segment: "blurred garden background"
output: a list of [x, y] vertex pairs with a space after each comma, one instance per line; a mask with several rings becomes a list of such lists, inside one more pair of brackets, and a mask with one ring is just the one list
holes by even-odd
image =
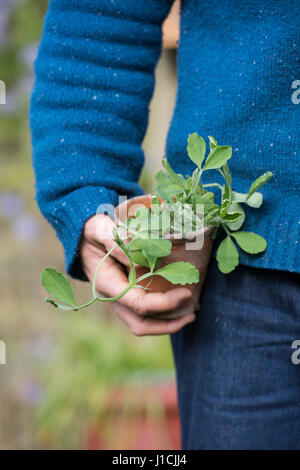
[[[117, 449], [176, 448], [179, 444], [179, 435], [173, 363], [169, 337], [133, 337], [107, 306], [99, 305], [81, 314], [58, 312], [44, 303], [45, 293], [40, 284], [40, 273], [47, 264], [64, 270], [62, 249], [52, 229], [39, 213], [34, 198], [34, 181], [31, 163], [30, 135], [28, 125], [28, 103], [33, 81], [32, 69], [42, 29], [43, 17], [47, 8], [47, 0], [0, 0], [0, 80], [4, 80], [7, 90], [6, 103], [0, 107], [0, 340], [5, 341], [7, 349], [7, 364], [0, 367], [0, 449], [77, 449], [86, 448]], [[146, 154], [146, 166], [141, 180], [145, 190], [150, 190], [153, 183], [153, 177], [164, 154], [164, 142], [172, 112], [176, 90], [176, 47], [178, 11], [174, 8], [173, 15], [165, 26], [164, 49], [156, 71], [156, 89], [151, 105], [151, 118], [143, 146]], [[83, 300], [89, 296], [89, 285], [74, 281], [74, 287]]]

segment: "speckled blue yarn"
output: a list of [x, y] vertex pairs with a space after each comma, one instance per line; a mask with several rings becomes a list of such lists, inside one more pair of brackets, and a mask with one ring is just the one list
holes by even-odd
[[[36, 197], [41, 211], [54, 227], [64, 247], [67, 269], [72, 276], [84, 279], [77, 252], [84, 223], [103, 203], [116, 205], [119, 193], [130, 196], [142, 194], [137, 182], [144, 160], [141, 144], [148, 121], [148, 109], [154, 86], [154, 71], [161, 49], [161, 25], [172, 4], [172, 0], [50, 0], [41, 43], [35, 67], [36, 81], [32, 95], [30, 115], [33, 145], [33, 161], [36, 177]], [[186, 140], [189, 133], [196, 131], [203, 136], [212, 135], [222, 144], [232, 144], [233, 156], [230, 165], [234, 178], [234, 189], [245, 193], [254, 179], [267, 170], [274, 171], [274, 177], [264, 188], [265, 205], [258, 211], [249, 208], [244, 229], [258, 232], [268, 240], [268, 250], [261, 256], [241, 255], [241, 263], [252, 266], [300, 272], [299, 240], [300, 218], [300, 105], [292, 103], [292, 82], [300, 78], [299, 56], [300, 18], [299, 2], [287, 0], [250, 0], [225, 2], [214, 0], [183, 0], [181, 34], [178, 58], [179, 83], [175, 110], [167, 141], [166, 155], [175, 169], [185, 174], [192, 169], [186, 154]]]

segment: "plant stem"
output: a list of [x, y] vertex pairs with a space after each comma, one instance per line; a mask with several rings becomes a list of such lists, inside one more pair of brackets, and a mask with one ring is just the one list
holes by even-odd
[[75, 309], [73, 310], [76, 311], [77, 311], [87, 307], [91, 305], [96, 302], [97, 298], [93, 297], [95, 298], [92, 298], [91, 300]]
[[136, 278], [136, 284], [141, 281], [154, 275], [155, 275], [155, 272], [148, 272], [150, 273], [146, 273], [138, 278], [137, 280]]
[[114, 297], [107, 297], [109, 298], [103, 297], [105, 298], [100, 297], [96, 297], [95, 299], [96, 301], [107, 302], [111, 302], [119, 300], [122, 297], [128, 292], [135, 286], [136, 282], [135, 280], [134, 280], [129, 283], [129, 284], [121, 293]]
[[[136, 284], [136, 276], [134, 264], [128, 255], [124, 250], [121, 245], [116, 244], [112, 247], [100, 261], [97, 266], [95, 272], [93, 282], [93, 291], [94, 301], [109, 302], [117, 301], [133, 288]], [[106, 297], [102, 298], [97, 296], [96, 287], [96, 282], [98, 273], [100, 268], [102, 264], [117, 246], [120, 246], [121, 249], [125, 254], [128, 258], [130, 263], [130, 270], [129, 277], [133, 277], [132, 278], [128, 285], [121, 293], [116, 296], [112, 297]], [[131, 237], [127, 236], [124, 240]], [[89, 302], [93, 303], [92, 301]]]
[[[229, 191], [229, 196], [230, 206], [232, 202], [232, 184], [231, 177], [229, 171], [228, 165], [227, 164], [223, 167], [224, 169], [224, 171], [223, 171], [220, 169], [218, 170], [224, 179], [227, 184]], [[227, 168], [227, 170], [228, 178], [225, 173], [225, 168]]]
[[221, 190], [223, 190], [223, 187], [218, 183], [212, 183], [210, 184], [203, 184], [203, 188], [208, 187], [217, 187]]
[[221, 224], [224, 230], [228, 236], [231, 236], [231, 232], [229, 230], [226, 226], [225, 224]]
[[100, 268], [103, 263], [118, 245], [116, 244], [110, 249], [100, 261], [97, 266], [95, 272], [94, 276], [92, 290], [94, 299], [95, 298], [97, 298], [96, 286], [96, 282], [98, 274]]
[[184, 199], [182, 203], [184, 204], [193, 193], [198, 184], [199, 184], [202, 173], [202, 172], [203, 171], [199, 170], [199, 174], [198, 175], [195, 183], [192, 187], [188, 194]]

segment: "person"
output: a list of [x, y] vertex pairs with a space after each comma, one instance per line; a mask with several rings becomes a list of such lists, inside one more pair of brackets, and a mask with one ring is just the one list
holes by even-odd
[[[299, 122], [300, 109], [292, 98], [293, 86], [299, 66], [299, 37], [300, 13], [298, 2], [246, 0], [226, 3], [215, 0], [184, 0], [181, 12], [181, 31], [178, 53], [178, 88], [175, 109], [167, 138], [166, 155], [175, 171], [185, 174], [192, 172], [186, 153], [186, 141], [189, 134], [196, 131], [203, 136], [213, 135], [219, 143], [233, 145], [233, 156], [230, 165], [238, 192], [247, 192], [252, 181], [268, 169], [275, 174], [264, 188], [264, 203], [259, 215], [249, 208], [244, 229], [257, 232], [267, 239], [268, 249], [263, 256], [240, 256], [241, 266], [228, 276], [219, 272], [212, 256], [199, 310], [179, 319], [160, 319], [160, 315], [180, 305], [190, 294], [185, 287], [160, 294], [134, 289], [113, 306], [117, 314], [135, 335], [170, 334], [176, 366], [183, 449], [300, 449], [300, 367], [291, 360], [294, 341], [300, 339], [299, 242], [300, 145]], [[67, 272], [76, 279], [91, 280], [98, 260], [112, 245], [110, 234], [114, 223], [108, 215], [96, 208], [117, 204], [119, 195], [135, 196], [143, 193], [137, 183], [143, 163], [141, 144], [147, 125], [149, 104], [154, 86], [154, 71], [161, 49], [161, 26], [171, 7], [172, 0], [50, 0], [35, 68], [36, 80], [32, 94], [30, 114], [33, 145], [33, 162], [36, 178], [36, 198], [41, 211], [54, 227], [64, 247]], [[126, 260], [120, 251], [100, 268], [97, 286], [99, 292], [111, 296], [121, 291], [128, 283], [124, 268]]]

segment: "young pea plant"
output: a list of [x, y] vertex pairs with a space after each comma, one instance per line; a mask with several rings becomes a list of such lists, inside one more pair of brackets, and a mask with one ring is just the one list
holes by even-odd
[[[241, 203], [253, 208], [259, 208], [263, 201], [263, 195], [258, 191], [272, 176], [272, 171], [267, 171], [253, 182], [247, 193], [238, 193], [232, 189], [232, 178], [229, 170], [228, 161], [232, 155], [232, 148], [228, 146], [220, 146], [214, 138], [209, 136], [210, 151], [205, 160], [206, 144], [203, 138], [196, 133], [192, 133], [188, 139], [187, 150], [189, 157], [197, 167], [191, 176], [185, 178], [181, 175], [174, 173], [167, 160], [162, 161], [167, 174], [161, 171], [156, 175], [157, 185], [155, 189], [158, 196], [172, 204], [189, 205], [195, 212], [198, 204], [202, 204], [204, 208], [204, 226], [215, 226], [213, 238], [219, 235], [221, 229], [226, 232], [226, 237], [220, 244], [217, 251], [217, 260], [220, 271], [225, 274], [232, 272], [239, 263], [239, 255], [235, 243], [244, 251], [249, 254], [258, 254], [266, 250], [267, 244], [264, 238], [255, 233], [240, 230], [245, 220], [246, 215]], [[210, 170], [217, 170], [221, 175], [224, 181], [223, 185], [218, 183], [202, 184], [201, 179], [203, 173]], [[205, 188], [219, 188], [221, 193], [220, 205], [216, 203], [214, 194]]]
[[[120, 237], [115, 228], [113, 235], [114, 235], [115, 244], [100, 261], [95, 271], [92, 287], [92, 297], [87, 303], [80, 305], [76, 302], [72, 287], [66, 276], [55, 269], [48, 267], [43, 270], [41, 277], [42, 284], [46, 291], [53, 297], [59, 301], [47, 297], [46, 302], [50, 303], [55, 307], [65, 310], [72, 310], [76, 311], [88, 307], [97, 301], [106, 302], [110, 302], [117, 301], [133, 288], [140, 288], [147, 289], [138, 283], [154, 276], [161, 276], [173, 284], [179, 284], [183, 285], [197, 283], [199, 282], [199, 272], [191, 263], [185, 262], [175, 262], [159, 268], [160, 263], [162, 258], [167, 256], [171, 253], [172, 245], [170, 240], [163, 238], [146, 238], [146, 234], [136, 229], [136, 235], [131, 231], [130, 241], [127, 245]], [[101, 266], [118, 245], [130, 261], [130, 269], [128, 277], [129, 282], [127, 287], [115, 297], [99, 297], [96, 288], [96, 280]], [[135, 263], [149, 268], [149, 271], [137, 278], [135, 268]], [[136, 220], [143, 225], [144, 219], [144, 213], [140, 210], [137, 215]], [[132, 223], [121, 226], [121, 232], [131, 228]]]
[[[160, 276], [175, 284], [187, 285], [199, 282], [199, 272], [191, 263], [185, 262], [170, 263], [160, 268], [161, 260], [170, 254], [172, 249], [170, 235], [179, 235], [186, 239], [190, 234], [206, 226], [215, 226], [213, 237], [214, 239], [222, 228], [227, 237], [220, 243], [217, 253], [218, 266], [222, 273], [230, 273], [239, 264], [239, 256], [235, 243], [246, 253], [255, 254], [263, 252], [267, 245], [265, 240], [257, 234], [240, 230], [245, 220], [245, 212], [242, 207], [242, 203], [255, 208], [259, 208], [264, 198], [258, 190], [273, 174], [269, 171], [257, 178], [245, 194], [232, 191], [232, 179], [227, 162], [232, 157], [232, 148], [228, 146], [220, 146], [214, 138], [209, 136], [210, 150], [205, 159], [206, 145], [204, 139], [195, 132], [188, 137], [187, 153], [189, 157], [196, 167], [192, 175], [185, 177], [174, 172], [166, 159], [162, 162], [165, 172], [159, 171], [156, 176], [157, 183], [152, 199], [151, 208], [143, 207], [137, 210], [134, 217], [129, 218], [114, 231], [115, 246], [100, 260], [95, 272], [92, 288], [92, 297], [86, 304], [78, 305], [75, 299], [72, 287], [65, 275], [52, 268], [45, 268], [40, 278], [46, 291], [57, 300], [47, 297], [46, 301], [63, 310], [79, 310], [89, 306], [97, 301], [110, 302], [120, 300], [131, 288], [144, 288], [139, 283], [145, 279]], [[128, 258], [130, 265], [127, 288], [113, 298], [99, 297], [96, 288], [96, 280], [101, 266], [118, 245]], [[223, 185], [218, 183], [202, 184], [201, 179], [204, 171], [217, 170], [225, 181]], [[137, 278], [134, 264], [146, 267], [149, 271]], [[206, 188], [214, 187], [220, 189], [220, 204], [215, 203], [215, 194]], [[197, 213], [199, 205], [204, 209], [201, 215]]]

